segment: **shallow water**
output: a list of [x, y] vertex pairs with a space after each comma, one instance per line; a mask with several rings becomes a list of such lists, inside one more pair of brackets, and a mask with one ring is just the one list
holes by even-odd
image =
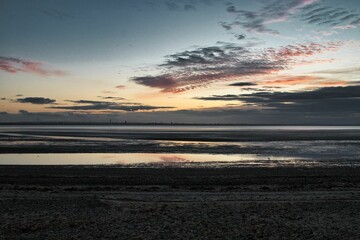
[[321, 166], [325, 167], [336, 166], [360, 166], [360, 160], [354, 159], [328, 159], [299, 157], [267, 156], [252, 154], [195, 154], [167, 153], [104, 153], [83, 153], [67, 154], [60, 153], [56, 154], [0, 154], [0, 165], [110, 165], [120, 167], [162, 167], [166, 166], [181, 167], [253, 167], [257, 166], [266, 167], [276, 167], [287, 166], [302, 167]]
[[117, 164], [135, 166], [151, 165], [156, 166], [170, 165], [183, 166], [207, 166], [211, 167], [228, 166], [289, 166], [340, 165], [353, 166], [358, 165], [360, 153], [360, 126], [198, 126], [0, 126], [0, 164], [61, 165], [83, 164], [87, 165], [98, 164]]
[[283, 131], [292, 130], [302, 131], [307, 130], [360, 130], [360, 126], [293, 126], [289, 126], [283, 125], [279, 126], [275, 125], [263, 125], [265, 126], [257, 125], [226, 126], [206, 125], [148, 125], [2, 125], [0, 128], [0, 132], [10, 130], [24, 131], [29, 130], [71, 130], [69, 131], [80, 130], [84, 131], [88, 130], [107, 131], [144, 131], [148, 130], [155, 131], [180, 131], [184, 132], [189, 131], [232, 131], [255, 130], [285, 130]]

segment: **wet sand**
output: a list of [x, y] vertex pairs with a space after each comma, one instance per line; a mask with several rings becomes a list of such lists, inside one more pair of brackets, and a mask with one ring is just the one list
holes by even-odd
[[322, 168], [220, 168], [216, 169], [196, 168], [116, 168], [112, 166], [0, 166], [0, 239], [360, 239], [360, 168], [352, 167]]
[[[124, 129], [84, 129], [80, 130], [71, 128], [56, 128], [54, 129], [50, 128], [30, 129], [4, 129], [0, 131], [0, 153], [137, 153], [141, 152], [146, 153], [197, 153], [242, 154], [263, 153], [269, 155], [287, 150], [291, 152], [299, 152], [298, 148], [288, 149], [294, 146], [284, 147], [287, 143], [306, 142], [312, 145], [316, 145], [323, 144], [324, 146], [333, 145], [337, 149], [349, 146], [357, 150], [360, 148], [360, 130], [356, 129], [346, 130], [266, 130], [262, 131], [256, 130], [236, 130], [232, 131], [226, 130], [187, 130], [181, 131], [181, 129], [171, 128], [165, 130], [153, 129], [132, 129], [128, 130]], [[277, 142], [277, 146], [267, 146], [272, 142]], [[238, 143], [245, 143], [240, 147]]]

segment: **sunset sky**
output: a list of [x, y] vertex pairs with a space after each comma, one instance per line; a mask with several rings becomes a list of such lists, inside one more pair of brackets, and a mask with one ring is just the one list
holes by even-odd
[[0, 0], [0, 122], [30, 121], [123, 122], [232, 123], [245, 124], [360, 124], [360, 0], [354, 0], [141, 0]]

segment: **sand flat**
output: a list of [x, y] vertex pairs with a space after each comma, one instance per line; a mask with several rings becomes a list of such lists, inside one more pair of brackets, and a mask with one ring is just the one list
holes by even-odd
[[355, 167], [329, 168], [230, 168], [226, 169], [132, 168], [117, 168], [102, 166], [0, 166], [0, 200], [2, 208], [0, 215], [0, 239], [89, 239], [89, 235], [95, 239], [321, 239], [359, 239], [360, 229], [360, 169]]

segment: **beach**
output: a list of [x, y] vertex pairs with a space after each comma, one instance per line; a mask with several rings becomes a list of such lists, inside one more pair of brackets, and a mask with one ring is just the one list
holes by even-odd
[[2, 126], [0, 130], [0, 239], [360, 239], [360, 127], [346, 127], [279, 126]]
[[106, 166], [4, 166], [0, 166], [0, 198], [2, 209], [0, 216], [0, 239], [359, 239], [360, 235], [360, 173], [359, 168], [353, 167], [321, 168], [259, 168], [255, 167], [247, 168], [133, 168]]
[[0, 0], [0, 152], [0, 240], [188, 240], [299, 240], [360, 240], [360, 0], [142, 0], [83, 0], [59, 1]]

